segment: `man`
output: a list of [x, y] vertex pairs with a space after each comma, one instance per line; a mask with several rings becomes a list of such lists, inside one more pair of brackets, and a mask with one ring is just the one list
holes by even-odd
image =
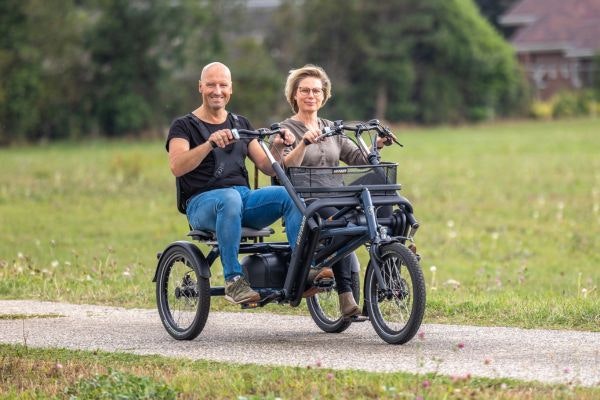
[[[229, 113], [225, 108], [233, 92], [230, 69], [222, 63], [214, 62], [203, 67], [199, 83], [199, 91], [203, 103], [191, 113], [172, 122], [166, 144], [171, 172], [179, 179], [180, 188], [185, 195], [186, 213], [190, 225], [195, 229], [215, 231], [220, 249], [225, 281], [225, 299], [237, 304], [260, 301], [260, 295], [252, 289], [243, 274], [238, 258], [242, 225], [258, 229], [269, 225], [279, 218], [284, 217], [288, 241], [293, 249], [299, 231], [302, 215], [283, 187], [275, 186], [249, 190], [245, 160], [247, 155], [261, 171], [268, 175], [275, 175], [271, 164], [256, 140], [235, 140], [231, 131], [234, 127], [253, 129], [247, 118]], [[291, 144], [295, 140], [289, 132], [284, 131], [284, 138], [276, 137], [275, 141]]]

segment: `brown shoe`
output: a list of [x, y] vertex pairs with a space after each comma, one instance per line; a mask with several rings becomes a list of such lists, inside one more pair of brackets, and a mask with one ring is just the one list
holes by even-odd
[[340, 308], [342, 314], [344, 318], [349, 318], [355, 316], [361, 315], [361, 310], [355, 301], [354, 297], [352, 292], [344, 292], [346, 293], [339, 294], [339, 298]]
[[328, 267], [324, 267], [319, 269], [311, 268], [308, 275], [306, 284], [310, 286], [303, 292], [302, 297], [304, 298], [311, 297], [320, 291], [317, 286], [313, 286], [315, 282], [317, 282], [323, 279], [333, 279], [334, 275], [332, 269]]
[[246, 279], [242, 276], [237, 276], [233, 279], [225, 282], [225, 299], [235, 304], [247, 303], [256, 302], [260, 301], [260, 294], [252, 289], [250, 285]]
[[334, 276], [332, 269], [328, 267], [324, 267], [319, 269], [311, 268], [308, 275], [307, 280], [310, 284], [314, 284], [313, 283], [323, 279], [332, 279]]

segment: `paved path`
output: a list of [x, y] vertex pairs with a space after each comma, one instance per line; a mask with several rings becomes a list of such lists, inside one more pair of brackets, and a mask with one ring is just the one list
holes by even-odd
[[160, 321], [156, 310], [142, 309], [126, 309], [113, 307], [16, 300], [12, 301], [0, 301], [0, 314], [60, 314], [58, 318], [0, 319], [0, 343], [25, 343], [32, 347], [57, 347], [73, 349], [115, 351], [242, 363], [321, 367], [339, 369], [355, 369], [383, 372], [402, 371], [423, 373], [433, 371], [452, 376], [508, 377], [518, 379], [557, 383], [575, 382], [587, 386], [600, 386], [600, 332], [533, 330], [510, 328], [423, 324], [421, 331], [423, 335], [402, 346], [388, 345], [378, 337], [369, 322], [354, 324], [343, 334], [325, 334], [318, 329], [310, 317], [252, 313], [234, 313], [214, 312], [210, 314], [204, 331], [193, 341], [176, 341], [167, 334]]

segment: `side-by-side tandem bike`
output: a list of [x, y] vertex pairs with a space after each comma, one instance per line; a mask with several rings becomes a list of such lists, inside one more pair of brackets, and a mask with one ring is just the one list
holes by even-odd
[[[256, 138], [271, 162], [279, 184], [283, 185], [304, 216], [295, 251], [291, 251], [289, 243], [265, 240], [275, 231], [268, 227], [261, 229], [243, 228], [240, 250], [242, 268], [251, 285], [261, 296], [260, 302], [241, 305], [244, 309], [262, 307], [269, 303], [288, 304], [294, 308], [301, 303], [303, 292], [311, 285], [317, 286], [317, 293], [307, 299], [308, 309], [317, 326], [326, 333], [337, 333], [344, 331], [353, 323], [369, 320], [379, 336], [389, 344], [403, 344], [413, 338], [421, 325], [426, 303], [425, 283], [413, 238], [419, 226], [414, 216], [412, 204], [399, 193], [401, 185], [396, 182], [398, 164], [381, 162], [376, 143], [377, 135], [399, 144], [394, 134], [376, 119], [366, 122], [337, 122], [321, 131], [321, 138], [349, 133], [348, 137], [356, 143], [369, 161], [369, 165], [324, 167], [289, 167], [285, 171], [269, 150], [268, 139], [280, 133], [279, 125], [254, 130], [233, 129], [232, 133], [238, 138]], [[192, 340], [201, 333], [207, 320], [212, 296], [224, 296], [224, 287], [210, 285], [211, 267], [220, 254], [215, 232], [192, 229], [188, 236], [209, 248], [205, 255], [193, 241], [175, 241], [160, 253], [155, 274], [157, 306], [163, 325], [171, 336], [179, 340]], [[340, 312], [335, 279], [306, 282], [311, 266], [318, 268], [334, 264], [362, 246], [366, 247], [369, 257], [364, 276], [362, 315], [345, 319]], [[355, 267], [352, 273], [353, 295], [359, 305], [361, 296], [360, 269]], [[320, 210], [337, 210], [327, 218], [320, 217]]]

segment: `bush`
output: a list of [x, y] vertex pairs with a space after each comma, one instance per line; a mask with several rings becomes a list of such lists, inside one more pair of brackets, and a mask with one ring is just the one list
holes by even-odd
[[530, 109], [530, 116], [536, 119], [542, 119], [546, 120], [548, 119], [552, 119], [553, 115], [553, 110], [554, 106], [552, 102], [547, 100], [546, 102], [542, 101], [536, 100], [532, 102]]
[[554, 106], [553, 109], [553, 117], [557, 118], [566, 117], [586, 116], [590, 114], [593, 101], [593, 97], [589, 93], [584, 91], [585, 92], [562, 92], [556, 95], [553, 99]]

